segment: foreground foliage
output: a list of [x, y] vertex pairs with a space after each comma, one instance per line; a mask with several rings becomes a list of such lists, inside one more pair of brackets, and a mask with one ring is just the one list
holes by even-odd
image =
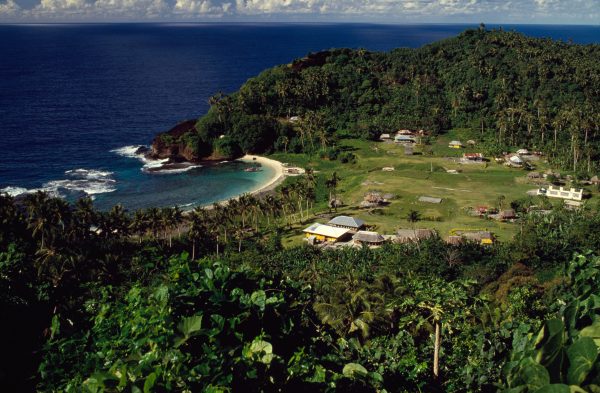
[[[177, 213], [161, 214], [153, 210], [130, 214], [117, 207], [110, 212], [97, 212], [87, 199], [71, 205], [38, 193], [21, 202], [0, 196], [0, 302], [6, 323], [1, 325], [3, 345], [12, 355], [1, 362], [0, 384], [8, 390], [71, 391], [373, 391], [402, 392], [427, 391], [495, 391], [505, 389], [512, 392], [597, 391], [598, 379], [598, 280], [600, 276], [599, 240], [593, 228], [597, 228], [597, 215], [592, 212], [557, 211], [546, 217], [534, 217], [522, 223], [524, 236], [513, 242], [486, 247], [475, 244], [448, 245], [436, 236], [417, 245], [387, 245], [378, 249], [319, 250], [310, 247], [280, 248], [276, 227], [256, 226], [249, 212], [241, 249], [236, 238], [217, 247], [218, 238], [197, 230], [179, 231], [179, 227], [208, 228], [201, 219], [211, 220], [211, 215], [167, 219]], [[150, 217], [143, 232], [139, 223]]]

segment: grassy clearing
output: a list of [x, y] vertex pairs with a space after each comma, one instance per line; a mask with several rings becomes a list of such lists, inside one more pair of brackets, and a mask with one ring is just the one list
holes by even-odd
[[[483, 229], [491, 231], [501, 240], [510, 240], [519, 230], [519, 224], [497, 222], [469, 216], [466, 210], [480, 205], [508, 208], [511, 201], [526, 197], [526, 192], [538, 187], [526, 179], [527, 172], [521, 169], [508, 168], [494, 162], [467, 165], [459, 164], [457, 159], [465, 152], [478, 152], [477, 148], [453, 149], [448, 147], [448, 141], [455, 139], [465, 141], [474, 137], [471, 132], [464, 130], [453, 130], [424, 147], [425, 154], [405, 156], [403, 147], [390, 143], [355, 140], [344, 140], [342, 145], [357, 156], [357, 162], [353, 164], [343, 164], [338, 161], [329, 161], [297, 154], [273, 154], [272, 158], [295, 165], [314, 168], [323, 179], [336, 171], [341, 180], [337, 193], [346, 206], [337, 213], [358, 216], [381, 233], [390, 233], [400, 228], [412, 228], [406, 218], [408, 211], [415, 210], [421, 214], [421, 220], [416, 227], [435, 228], [444, 238], [453, 229]], [[396, 195], [389, 206], [369, 212], [356, 207], [368, 191], [377, 191]], [[298, 244], [301, 240], [301, 230], [306, 225], [298, 224], [284, 236], [284, 244]], [[442, 203], [434, 204], [418, 202], [420, 196], [442, 197]], [[316, 206], [316, 212], [327, 212], [326, 196]], [[543, 162], [538, 162], [536, 170], [545, 170], [548, 166]], [[396, 169], [392, 172], [382, 172], [381, 167], [391, 166]], [[458, 174], [446, 173], [450, 169], [461, 170]], [[320, 195], [327, 195], [321, 190]]]

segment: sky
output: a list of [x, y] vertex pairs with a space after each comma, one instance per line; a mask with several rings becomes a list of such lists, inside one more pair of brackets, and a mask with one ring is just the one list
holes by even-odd
[[15, 23], [90, 22], [191, 22], [347, 22], [402, 23], [496, 23], [583, 24], [600, 25], [600, 0], [0, 0], [0, 23]]

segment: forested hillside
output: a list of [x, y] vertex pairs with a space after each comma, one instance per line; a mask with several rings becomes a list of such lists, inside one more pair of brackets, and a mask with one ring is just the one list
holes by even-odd
[[226, 208], [198, 209], [185, 218], [177, 208], [149, 209], [128, 214], [119, 205], [108, 212], [97, 211], [88, 198], [71, 205], [38, 192], [21, 201], [0, 195], [0, 307], [3, 317], [0, 335], [4, 355], [0, 364], [0, 385], [3, 391], [86, 392], [190, 391], [229, 392], [321, 391], [338, 392], [491, 392], [505, 389], [509, 392], [597, 392], [600, 385], [599, 334], [600, 219], [594, 210], [567, 211], [559, 209], [546, 216], [530, 215], [521, 221], [522, 234], [515, 241], [486, 246], [469, 242], [452, 246], [436, 236], [420, 243], [388, 244], [378, 249], [353, 249], [326, 251], [306, 246], [282, 249], [279, 237], [287, 222], [285, 212], [245, 196]]
[[[236, 151], [238, 146], [245, 152], [261, 153], [275, 150], [305, 152], [327, 149], [334, 145], [337, 138], [349, 135], [364, 138], [376, 138], [381, 133], [405, 128], [426, 130], [436, 134], [452, 128], [469, 128], [480, 131], [480, 139], [487, 142], [488, 150], [498, 152], [517, 146], [543, 151], [548, 154], [553, 163], [566, 169], [588, 171], [597, 166], [600, 132], [600, 45], [581, 45], [527, 37], [516, 32], [486, 31], [483, 27], [478, 30], [468, 30], [458, 36], [416, 49], [397, 49], [387, 53], [376, 53], [363, 50], [338, 49], [312, 54], [291, 64], [274, 67], [247, 81], [238, 92], [227, 96], [220, 94], [211, 97], [211, 110], [198, 121], [195, 130], [182, 137], [189, 147], [207, 156], [212, 150]], [[296, 123], [288, 120], [295, 116], [300, 117]]]

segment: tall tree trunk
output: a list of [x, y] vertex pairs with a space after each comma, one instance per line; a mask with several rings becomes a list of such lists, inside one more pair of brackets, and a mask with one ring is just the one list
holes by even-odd
[[433, 372], [435, 380], [439, 379], [439, 355], [441, 335], [440, 328], [441, 322], [436, 320], [435, 323], [435, 336], [434, 349], [433, 368]]
[[197, 240], [193, 239], [192, 246], [192, 261], [195, 260], [196, 241]]

